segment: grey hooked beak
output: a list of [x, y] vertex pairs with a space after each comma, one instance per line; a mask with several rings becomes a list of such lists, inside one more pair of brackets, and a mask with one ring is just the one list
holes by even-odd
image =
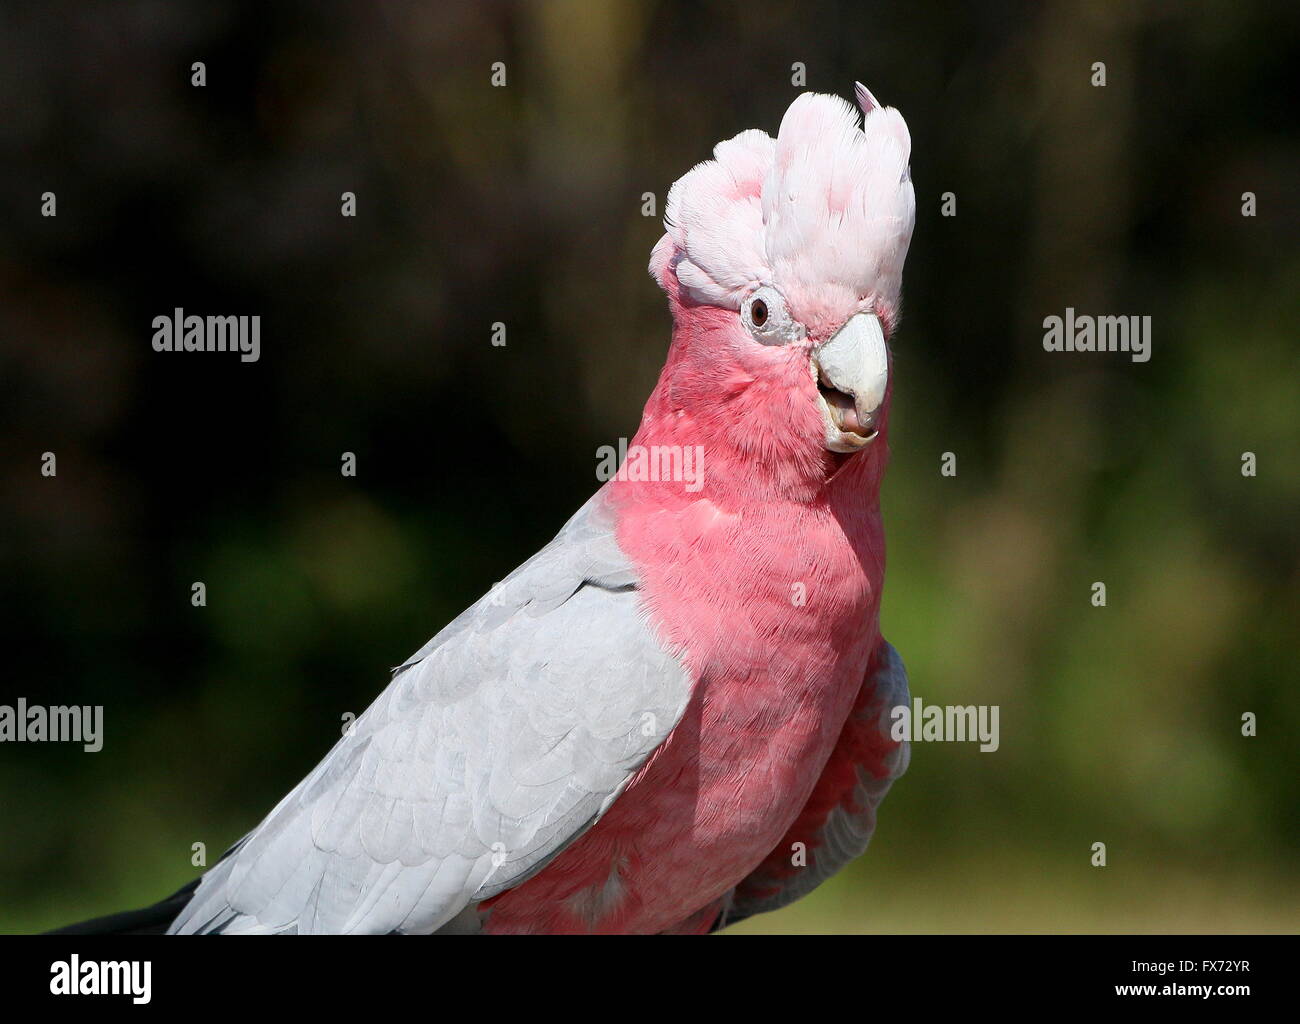
[[814, 351], [813, 358], [826, 424], [826, 447], [835, 452], [847, 453], [859, 450], [877, 436], [877, 422], [888, 385], [888, 354], [881, 324], [873, 313], [863, 312], [853, 316], [827, 341]]

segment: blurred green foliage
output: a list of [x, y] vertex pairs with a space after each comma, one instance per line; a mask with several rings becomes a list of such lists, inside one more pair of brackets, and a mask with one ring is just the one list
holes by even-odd
[[[155, 900], [192, 877], [191, 843], [218, 855], [310, 768], [406, 655], [548, 538], [594, 488], [595, 448], [632, 433], [665, 351], [668, 318], [644, 264], [662, 228], [640, 208], [725, 138], [754, 125], [775, 132], [799, 60], [813, 89], [848, 95], [857, 77], [909, 119], [919, 211], [896, 355], [884, 626], [926, 702], [1001, 705], [1002, 748], [923, 743], [888, 800], [869, 856], [800, 905], [742, 925], [740, 931], [1294, 931], [1300, 922], [1296, 509], [1300, 507], [1296, 95], [1297, 9], [1283, 4], [628, 2], [232, 5], [48, 4], [0, 15], [0, 381], [0, 569], [10, 666], [0, 699], [106, 705], [103, 752], [52, 744], [0, 747], [0, 931], [28, 931]], [[173, 308], [263, 315], [261, 363], [168, 359], [149, 351], [149, 319]], [[1064, 310], [1153, 316], [1153, 359], [1043, 353], [1041, 319]], [[357, 192], [359, 217], [338, 217], [341, 191]], [[59, 217], [40, 218], [38, 196], [57, 192]], [[208, 583], [208, 607], [189, 606], [191, 581]], [[206, 60], [209, 86], [190, 88], [189, 66]], [[45, 450], [59, 454], [58, 478], [38, 476]], [[357, 478], [339, 476], [342, 451], [358, 453]], [[507, 62], [508, 87], [488, 86], [495, 60]], [[1242, 192], [1258, 194], [1258, 217], [1240, 216]], [[487, 342], [496, 321], [509, 325], [505, 350]], [[1088, 84], [1096, 60], [1107, 62], [1107, 88]], [[957, 454], [957, 477], [939, 475], [941, 453]], [[1096, 841], [1107, 843], [1109, 867], [1088, 864]], [[957, 195], [957, 217], [940, 217], [941, 193]], [[1257, 453], [1258, 476], [1241, 476], [1242, 452]], [[1106, 608], [1089, 604], [1095, 580], [1108, 584]], [[1258, 737], [1240, 736], [1245, 711], [1258, 715]]]

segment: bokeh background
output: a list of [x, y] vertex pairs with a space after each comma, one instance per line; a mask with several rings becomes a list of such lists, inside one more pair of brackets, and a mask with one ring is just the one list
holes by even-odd
[[[667, 347], [669, 317], [644, 265], [662, 226], [640, 210], [721, 140], [754, 125], [775, 133], [802, 61], [810, 88], [849, 96], [856, 77], [909, 119], [918, 210], [897, 349], [892, 465], [884, 491], [890, 549], [883, 624], [926, 702], [1001, 705], [1001, 750], [919, 744], [867, 857], [806, 901], [737, 931], [1295, 931], [1300, 923], [1300, 831], [1297, 510], [1300, 506], [1298, 10], [1293, 3], [762, 3], [757, 0], [247, 4], [131, 1], [6, 6], [0, 13], [0, 569], [5, 646], [0, 702], [105, 704], [105, 748], [0, 744], [0, 931], [31, 931], [155, 900], [191, 878], [190, 844], [204, 841], [212, 858], [253, 825], [335, 741], [345, 712], [359, 713], [405, 656], [546, 540], [595, 487], [596, 447], [633, 434]], [[179, 305], [192, 312], [262, 315], [262, 360], [154, 354], [150, 320]], [[1153, 316], [1153, 358], [1043, 353], [1041, 319], [1064, 310]], [[340, 217], [341, 192], [357, 193], [358, 217]], [[193, 580], [207, 582], [208, 607], [190, 606]], [[357, 478], [340, 476], [341, 452], [357, 453]], [[57, 193], [58, 217], [40, 217], [42, 192]], [[57, 478], [39, 475], [43, 451], [58, 454]], [[1108, 607], [1090, 605], [1092, 582], [1108, 584]], [[507, 87], [490, 87], [492, 62], [507, 63]], [[207, 63], [207, 87], [189, 85], [194, 60]], [[1089, 85], [1093, 61], [1106, 62], [1107, 87]], [[944, 451], [957, 454], [957, 477], [939, 475]], [[958, 216], [940, 217], [940, 194], [952, 191]], [[1089, 865], [1096, 841], [1107, 843], [1108, 867]], [[1240, 735], [1245, 711], [1258, 715], [1258, 737]], [[1240, 215], [1244, 191], [1257, 194], [1258, 216]], [[1244, 451], [1257, 453], [1258, 476], [1242, 477]], [[506, 348], [489, 344], [496, 321], [508, 325]]]

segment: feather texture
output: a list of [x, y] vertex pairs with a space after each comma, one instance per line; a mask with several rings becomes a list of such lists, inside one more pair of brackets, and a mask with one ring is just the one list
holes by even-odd
[[862, 120], [852, 106], [836, 96], [804, 93], [787, 109], [775, 141], [760, 130], [749, 130], [715, 146], [713, 159], [699, 164], [671, 186], [666, 205], [664, 235], [651, 258], [651, 272], [667, 287], [663, 274], [672, 269], [680, 285], [694, 302], [737, 310], [745, 294], [759, 285], [772, 285], [786, 297], [796, 318], [814, 332], [820, 324], [843, 321], [844, 306], [862, 301], [891, 310], [898, 306], [902, 271], [915, 219], [915, 198], [909, 170], [910, 136], [900, 112], [890, 107], [870, 106]]
[[[876, 812], [894, 781], [905, 773], [910, 759], [910, 745], [891, 738], [891, 709], [911, 703], [906, 671], [895, 649], [882, 639], [855, 706], [803, 812], [767, 858], [739, 884], [725, 904], [718, 928], [758, 913], [776, 910], [806, 895], [866, 851], [876, 825]], [[796, 843], [805, 854], [804, 863], [795, 862]]]
[[469, 906], [524, 880], [568, 841], [592, 825], [675, 724], [690, 694], [686, 672], [654, 639], [638, 606], [637, 577], [613, 540], [609, 515], [598, 493], [551, 543], [447, 627], [399, 669], [390, 685], [313, 772], [225, 859], [205, 876], [191, 903], [172, 925], [172, 932], [432, 932]]

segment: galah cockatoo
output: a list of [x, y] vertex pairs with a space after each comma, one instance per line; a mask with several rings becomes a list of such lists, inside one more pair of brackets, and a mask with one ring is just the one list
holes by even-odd
[[901, 274], [914, 222], [909, 135], [903, 117], [857, 86], [858, 111], [838, 97], [804, 93], [789, 106], [776, 138], [752, 129], [728, 140], [672, 186], [649, 270], [667, 294], [673, 320], [672, 346], [629, 452], [696, 453], [693, 474], [622, 473], [604, 485], [549, 543], [400, 666], [389, 686], [315, 769], [201, 879], [151, 911], [172, 933], [707, 932], [804, 895], [866, 849], [878, 805], [908, 761], [907, 745], [891, 738], [891, 708], [909, 703], [904, 665], [878, 629], [885, 545], [878, 496], [885, 464], [890, 388], [888, 338], [898, 318]]

